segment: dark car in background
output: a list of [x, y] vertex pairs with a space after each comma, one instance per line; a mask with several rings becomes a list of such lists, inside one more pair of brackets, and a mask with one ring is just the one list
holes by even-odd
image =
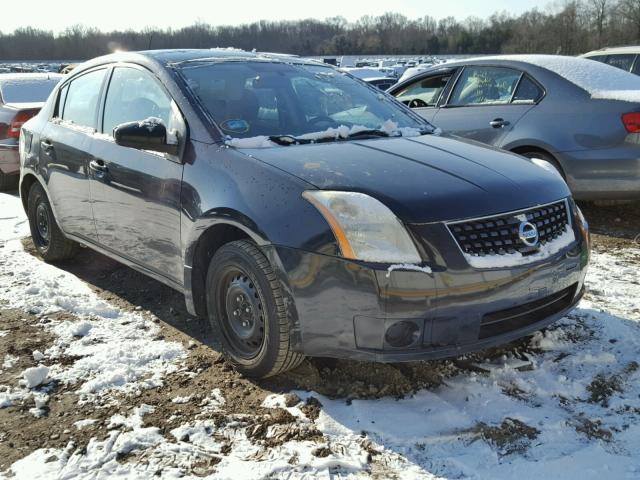
[[392, 87], [390, 93], [446, 132], [514, 152], [530, 158], [539, 158], [553, 165], [565, 178], [575, 198], [585, 200], [625, 200], [640, 199], [640, 77], [611, 66], [581, 58], [540, 55], [512, 55], [507, 56], [475, 58], [452, 62], [429, 69]]
[[546, 326], [569, 311], [581, 297], [589, 251], [587, 225], [562, 179], [521, 156], [439, 135], [430, 124], [391, 97], [318, 62], [228, 50], [172, 50], [113, 54], [80, 65], [57, 87], [40, 113], [23, 127], [20, 192], [36, 248], [47, 262], [71, 258], [78, 244], [89, 246], [182, 292], [191, 313], [208, 319], [228, 358], [239, 371], [258, 378], [273, 375], [299, 365], [304, 355], [395, 362], [452, 356], [509, 341]]
[[56, 74], [42, 74], [28, 73], [26, 74], [0, 74], [0, 191], [14, 188], [18, 185], [19, 173], [19, 163], [18, 146], [21, 126], [29, 119], [36, 115], [53, 89], [62, 77]]

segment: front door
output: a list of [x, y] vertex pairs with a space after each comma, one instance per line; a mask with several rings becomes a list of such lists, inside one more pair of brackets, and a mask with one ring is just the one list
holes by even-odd
[[172, 155], [123, 147], [116, 144], [113, 138], [113, 129], [123, 123], [146, 120], [151, 117], [162, 120], [169, 132], [177, 132], [177, 137], [183, 141], [186, 129], [181, 115], [172, 99], [154, 76], [143, 68], [121, 66], [113, 69], [107, 90], [102, 118], [102, 133], [93, 142], [90, 161], [94, 219], [100, 244], [127, 259], [180, 284], [183, 277], [183, 267], [180, 236], [180, 198], [183, 166], [179, 158]]

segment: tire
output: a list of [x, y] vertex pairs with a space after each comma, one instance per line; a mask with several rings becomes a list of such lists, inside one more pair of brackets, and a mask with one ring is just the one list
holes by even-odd
[[42, 186], [37, 181], [29, 189], [27, 214], [32, 238], [34, 244], [38, 252], [46, 262], [56, 262], [68, 259], [74, 256], [78, 248], [78, 244], [66, 238], [58, 226], [46, 194]]
[[555, 158], [550, 155], [543, 152], [535, 151], [526, 151], [519, 154], [527, 158], [532, 159], [540, 159], [548, 162], [555, 168], [566, 182], [566, 177], [561, 167]]
[[5, 191], [14, 190], [17, 188], [19, 181], [19, 175], [16, 174], [12, 175], [8, 175], [0, 171], [0, 191]]
[[303, 355], [291, 349], [289, 323], [281, 286], [271, 265], [266, 257], [255, 244], [245, 240], [238, 240], [222, 246], [213, 257], [208, 269], [206, 282], [208, 319], [228, 361], [242, 374], [254, 378], [263, 378], [279, 374], [297, 367], [304, 359]]

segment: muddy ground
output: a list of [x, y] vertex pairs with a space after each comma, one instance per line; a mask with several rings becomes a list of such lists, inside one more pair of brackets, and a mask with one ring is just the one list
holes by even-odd
[[[182, 343], [189, 351], [186, 361], [189, 370], [197, 374], [192, 380], [180, 374], [169, 374], [161, 388], [144, 391], [139, 397], [122, 396], [118, 405], [79, 406], [77, 394], [61, 385], [53, 385], [46, 415], [36, 419], [29, 411], [30, 404], [0, 409], [0, 472], [36, 449], [47, 447], [63, 448], [72, 440], [80, 450], [92, 437], [107, 438], [109, 418], [116, 413], [127, 415], [131, 409], [143, 403], [154, 406], [156, 411], [144, 417], [145, 425], [159, 427], [164, 433], [195, 418], [202, 412], [199, 400], [218, 387], [226, 401], [224, 417], [242, 422], [253, 441], [267, 447], [291, 439], [309, 439], [318, 441], [317, 457], [328, 455], [320, 432], [299, 422], [284, 410], [262, 408], [261, 404], [267, 395], [299, 389], [312, 390], [330, 397], [346, 399], [392, 396], [401, 397], [414, 391], [439, 385], [449, 376], [474, 367], [469, 359], [386, 365], [324, 359], [309, 359], [293, 372], [265, 381], [248, 380], [235, 373], [220, 355], [207, 321], [190, 316], [186, 311], [183, 298], [179, 293], [133, 270], [88, 249], [83, 249], [74, 261], [60, 266], [83, 280], [100, 296], [124, 310], [142, 311], [160, 325], [162, 334], [166, 339]], [[16, 363], [0, 373], [0, 384], [12, 384], [23, 369], [37, 365], [32, 356], [34, 350], [44, 351], [54, 341], [41, 325], [43, 318], [29, 312], [3, 308], [0, 304], [0, 325], [10, 333], [0, 338], [0, 360], [8, 354], [18, 358]], [[591, 226], [594, 249], [611, 253], [640, 241], [640, 203], [613, 207], [582, 206]], [[536, 430], [512, 420], [498, 427], [478, 426], [479, 434], [488, 440], [516, 450], [523, 441], [535, 439]], [[527, 348], [526, 340], [481, 354], [485, 358], [500, 357], [504, 352]], [[594, 398], [600, 401], [612, 385], [594, 378]], [[282, 435], [267, 440], [264, 435], [269, 425], [282, 425]], [[312, 419], [318, 414], [319, 404], [311, 400], [304, 408], [305, 414]], [[606, 438], [607, 432], [600, 431], [597, 425], [579, 425], [589, 434]], [[96, 423], [81, 429], [74, 428], [74, 422], [87, 418], [98, 419]], [[208, 465], [194, 465], [191, 473], [204, 472], [217, 462], [214, 456]], [[178, 404], [171, 399], [192, 395], [196, 401]], [[35, 254], [30, 238], [23, 241], [26, 250]], [[372, 472], [376, 472], [375, 451], [371, 451]], [[291, 397], [291, 405], [299, 400]]]

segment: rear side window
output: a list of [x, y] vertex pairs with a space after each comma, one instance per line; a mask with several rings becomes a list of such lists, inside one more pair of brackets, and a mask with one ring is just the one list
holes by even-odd
[[636, 61], [632, 70], [632, 73], [637, 74], [635, 75], [640, 75], [640, 57], [639, 55]]
[[518, 86], [512, 102], [515, 103], [534, 103], [540, 100], [543, 94], [542, 89], [531, 79], [526, 75], [525, 75]]
[[139, 69], [124, 67], [118, 67], [113, 72], [109, 85], [104, 111], [103, 132], [111, 135], [114, 128], [121, 124], [133, 121], [141, 121], [153, 117], [161, 119], [166, 127], [170, 128], [172, 112], [171, 99], [164, 91], [157, 81], [149, 74]]
[[621, 54], [617, 55], [609, 55], [605, 63], [620, 69], [627, 71], [631, 71], [636, 55], [632, 54]]
[[462, 106], [481, 105], [507, 104], [511, 102], [516, 87], [522, 74], [521, 72], [509, 68], [497, 67], [480, 67], [478, 66], [465, 68], [455, 88], [450, 101], [450, 105]]
[[407, 86], [396, 95], [396, 98], [411, 107], [424, 107], [437, 105], [439, 99], [451, 78], [451, 73], [447, 74], [431, 77], [417, 81]]
[[50, 79], [44, 78], [22, 78], [18, 79], [5, 80], [0, 82], [0, 97], [4, 103], [19, 103], [44, 102], [60, 80], [60, 78], [54, 78]]
[[[62, 94], [66, 94], [61, 112], [61, 117], [64, 121], [72, 123], [76, 125], [95, 128], [95, 118], [102, 84], [106, 70], [102, 69], [85, 74], [72, 81], [68, 86], [68, 90], [62, 89]], [[60, 103], [59, 105], [59, 114], [60, 112]]]

